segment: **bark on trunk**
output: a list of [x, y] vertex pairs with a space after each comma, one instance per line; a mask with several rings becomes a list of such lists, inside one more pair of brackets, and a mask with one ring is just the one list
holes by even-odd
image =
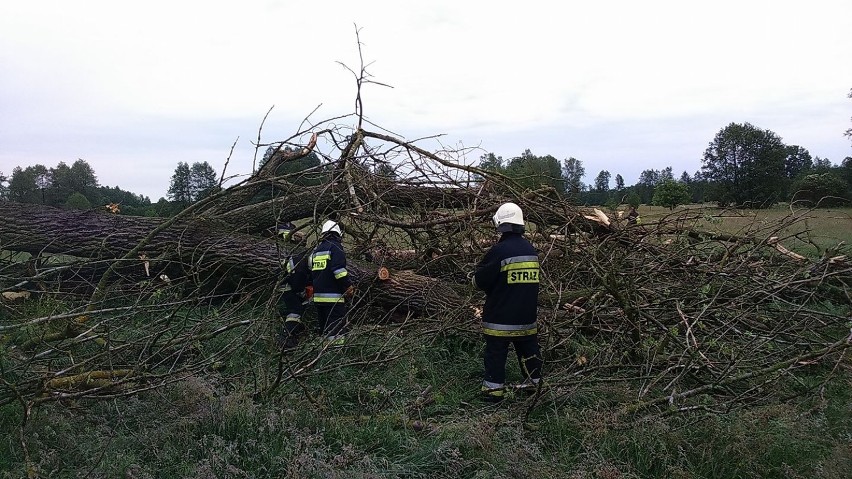
[[[47, 253], [65, 254], [86, 258], [105, 260], [121, 257], [137, 245], [141, 239], [165, 220], [159, 219], [113, 215], [99, 210], [80, 212], [4, 201], [0, 206], [0, 249], [27, 252], [34, 254]], [[289, 253], [270, 239], [232, 232], [233, 228], [225, 223], [201, 217], [177, 222], [154, 236], [142, 250], [154, 271], [164, 262], [177, 262], [216, 277], [230, 277], [241, 283], [274, 283], [280, 268], [280, 259]], [[354, 260], [349, 260], [348, 269], [361, 294], [368, 294], [381, 306], [388, 309], [399, 309], [417, 314], [433, 314], [443, 310], [464, 314], [463, 301], [453, 289], [434, 279], [407, 272], [392, 272], [389, 281], [379, 281], [377, 275], [378, 266]], [[145, 260], [139, 258], [138, 269], [143, 270]]]

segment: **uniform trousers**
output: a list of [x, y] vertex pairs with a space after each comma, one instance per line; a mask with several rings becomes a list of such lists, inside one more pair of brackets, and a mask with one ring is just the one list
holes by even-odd
[[277, 307], [280, 316], [284, 318], [284, 323], [283, 334], [285, 338], [288, 336], [297, 336], [303, 332], [305, 328], [302, 322], [301, 318], [305, 311], [304, 300], [302, 296], [291, 290], [281, 292], [278, 300]]
[[314, 302], [316, 308], [318, 317], [318, 326], [317, 324], [318, 333], [329, 337], [346, 334], [348, 330], [346, 318], [346, 314], [348, 310], [346, 303], [340, 302], [331, 302], [327, 303], [321, 302]]
[[484, 367], [485, 371], [484, 380], [495, 387], [502, 387], [506, 378], [506, 362], [510, 343], [514, 346], [515, 351], [524, 380], [533, 380], [538, 381], [541, 377], [542, 359], [537, 334], [523, 336], [509, 337], [485, 335]]

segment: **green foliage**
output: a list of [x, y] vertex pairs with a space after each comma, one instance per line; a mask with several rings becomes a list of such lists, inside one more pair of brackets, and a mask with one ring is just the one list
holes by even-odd
[[84, 210], [91, 209], [91, 204], [85, 196], [77, 192], [73, 192], [68, 198], [64, 206], [69, 209]]
[[550, 155], [540, 157], [533, 154], [528, 149], [520, 156], [504, 162], [503, 158], [492, 153], [483, 154], [480, 158], [478, 167], [484, 170], [502, 174], [511, 178], [525, 190], [533, 190], [548, 186], [552, 187], [561, 195], [565, 190], [565, 183], [559, 161]]
[[44, 165], [38, 164], [37, 165], [29, 166], [24, 169], [20, 167], [15, 167], [10, 178], [8, 191], [9, 197], [12, 201], [27, 203], [46, 204], [46, 199], [45, 190], [50, 184], [48, 170]]
[[145, 214], [145, 216], [164, 217], [172, 216], [180, 212], [181, 208], [179, 204], [170, 202], [164, 198], [160, 198], [158, 201], [150, 206], [151, 214]]
[[98, 203], [97, 192], [98, 182], [94, 171], [88, 163], [81, 159], [77, 159], [69, 168], [64, 162], [60, 162], [56, 168], [49, 169], [50, 187], [48, 190], [48, 200], [47, 204], [54, 205], [60, 205], [67, 201], [72, 194], [78, 193], [86, 197], [90, 203]]
[[607, 170], [602, 170], [595, 179], [593, 188], [589, 193], [589, 203], [600, 205], [607, 203], [609, 199], [609, 184], [611, 176]]
[[819, 207], [834, 207], [851, 201], [847, 196], [847, 190], [849, 186], [844, 180], [832, 173], [817, 173], [804, 176], [796, 185], [793, 197], [793, 201], [807, 201]]
[[329, 182], [331, 177], [330, 167], [323, 168], [319, 157], [316, 153], [312, 152], [304, 157], [294, 161], [285, 162], [280, 165], [276, 172], [277, 175], [284, 176], [290, 181], [297, 185], [310, 186], [314, 186], [324, 184]]
[[170, 199], [179, 205], [184, 207], [196, 201], [198, 201], [215, 192], [218, 188], [218, 183], [216, 174], [214, 169], [206, 162], [194, 162], [191, 167], [187, 162], [179, 162], [171, 179], [168, 191], [168, 195]]
[[479, 163], [479, 168], [490, 171], [500, 172], [504, 171], [505, 167], [503, 158], [501, 156], [497, 156], [493, 153], [486, 153], [481, 156]]
[[626, 199], [626, 203], [630, 206], [636, 208], [640, 207], [641, 201], [640, 196], [635, 192], [631, 191], [627, 196]]
[[714, 182], [714, 189], [712, 199], [723, 205], [731, 204], [741, 206], [747, 205], [758, 208], [771, 206], [782, 197], [785, 181], [785, 161], [788, 156], [788, 148], [774, 132], [757, 128], [748, 123], [741, 124], [731, 123], [717, 134], [704, 153], [702, 169], [706, 178]]
[[852, 157], [846, 157], [843, 161], [840, 167], [840, 174], [843, 179], [848, 183], [851, 188], [852, 186]]
[[150, 199], [116, 187], [100, 186], [94, 171], [85, 160], [78, 159], [70, 167], [61, 161], [55, 168], [48, 168], [43, 165], [36, 165], [25, 168], [16, 167], [9, 179], [9, 189], [0, 192], [11, 200], [26, 203], [44, 204], [50, 206], [86, 209], [111, 203], [120, 204], [121, 214], [138, 215], [153, 215], [149, 208], [151, 204]]
[[621, 203], [620, 199], [618, 196], [612, 195], [614, 196], [609, 196], [604, 206], [613, 211], [616, 211], [618, 207]]
[[192, 183], [189, 164], [185, 162], [179, 162], [171, 178], [170, 185], [168, 191], [169, 199], [177, 203], [187, 205], [193, 201]]
[[607, 170], [603, 170], [596, 176], [594, 186], [595, 190], [602, 192], [608, 192], [611, 175]]
[[[496, 173], [505, 174], [505, 163], [502, 157], [489, 152], [481, 155], [477, 167], [483, 170]], [[482, 175], [475, 175], [475, 180], [478, 182], [483, 181]]]
[[98, 201], [93, 203], [99, 205], [103, 205], [111, 203], [120, 204], [121, 214], [140, 216], [156, 216], [153, 211], [150, 199], [148, 197], [123, 190], [117, 186], [114, 187], [102, 186], [97, 188]]
[[654, 191], [652, 202], [654, 205], [667, 207], [671, 209], [679, 205], [690, 203], [690, 196], [688, 186], [681, 182], [669, 179], [666, 179], [657, 185]]
[[661, 174], [659, 170], [652, 169], [641, 171], [639, 179], [633, 190], [639, 197], [642, 204], [650, 204], [652, 200], [653, 192], [657, 185], [661, 180]]
[[810, 171], [813, 172], [820, 173], [829, 172], [833, 167], [831, 160], [827, 158], [821, 158], [818, 156], [813, 159], [813, 166]]
[[793, 179], [799, 176], [800, 174], [809, 170], [813, 167], [813, 162], [810, 154], [808, 150], [797, 145], [791, 145], [786, 147], [785, 170], [785, 176], [789, 179]]
[[[319, 157], [314, 151], [301, 158], [278, 162], [275, 171], [275, 175], [289, 183], [302, 186], [315, 186], [330, 183], [334, 173], [332, 164], [323, 165]], [[260, 189], [250, 201], [252, 203], [262, 202], [273, 198], [280, 193], [280, 189], [272, 184]], [[279, 150], [277, 146], [269, 146], [258, 168], [262, 168], [279, 153], [285, 154], [297, 151], [287, 145]], [[395, 173], [391, 167], [390, 170], [384, 170], [385, 174]]]
[[198, 201], [214, 193], [218, 190], [218, 182], [216, 173], [210, 164], [206, 162], [194, 162], [190, 169], [190, 188], [192, 197], [194, 201]]
[[509, 162], [505, 170], [506, 174], [510, 176], [527, 189], [533, 190], [546, 186], [552, 187], [558, 192], [562, 192], [566, 189], [561, 168], [557, 159], [550, 155], [540, 157], [533, 155], [528, 148], [520, 157], [512, 158]]
[[704, 203], [706, 199], [706, 192], [708, 188], [708, 182], [700, 170], [695, 172], [690, 181], [687, 182], [688, 188], [692, 203]]
[[567, 198], [573, 202], [578, 203], [583, 189], [582, 179], [585, 174], [585, 169], [581, 161], [573, 157], [563, 160], [562, 169], [562, 175], [564, 179]]
[[621, 174], [616, 174], [615, 179], [615, 190], [619, 193], [620, 193], [624, 190], [625, 186], [624, 180]]

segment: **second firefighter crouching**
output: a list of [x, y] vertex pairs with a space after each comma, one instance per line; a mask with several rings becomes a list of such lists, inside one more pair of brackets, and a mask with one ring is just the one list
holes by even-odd
[[[279, 316], [283, 318], [284, 322], [279, 338], [279, 345], [284, 349], [289, 349], [295, 347], [305, 330], [303, 319], [306, 303], [310, 302], [312, 294], [312, 287], [310, 283], [310, 271], [308, 265], [309, 251], [303, 250], [294, 252], [283, 261], [282, 268], [284, 276], [279, 290], [280, 294], [277, 305]], [[295, 226], [290, 222], [285, 222], [278, 227], [278, 237], [285, 242], [293, 241], [292, 232]]]
[[310, 272], [308, 268], [308, 252], [297, 253], [289, 257], [285, 266], [285, 278], [280, 289], [280, 294], [278, 302], [278, 311], [280, 316], [284, 318], [283, 331], [281, 337], [282, 347], [286, 349], [295, 347], [305, 330], [302, 318], [305, 310], [305, 304], [311, 300], [312, 290], [310, 283]]
[[485, 255], [477, 266], [473, 276], [473, 284], [487, 294], [482, 316], [482, 326], [485, 345], [484, 356], [484, 378], [481, 388], [482, 397], [488, 401], [498, 401], [503, 398], [506, 378], [506, 363], [510, 343], [514, 347], [523, 378], [520, 389], [535, 390], [541, 380], [542, 359], [538, 339], [537, 310], [540, 274], [538, 252], [524, 236], [524, 222], [521, 208], [513, 203], [505, 203], [499, 207], [493, 218], [494, 225], [501, 234], [499, 241]]

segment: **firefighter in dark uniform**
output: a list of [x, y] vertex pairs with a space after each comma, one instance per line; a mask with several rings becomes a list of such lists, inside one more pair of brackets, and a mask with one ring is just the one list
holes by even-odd
[[631, 206], [627, 215], [627, 224], [630, 225], [635, 225], [639, 223], [639, 215], [635, 207]]
[[346, 267], [346, 258], [342, 245], [342, 229], [336, 221], [328, 220], [322, 226], [319, 244], [310, 256], [309, 263], [313, 288], [313, 300], [318, 316], [318, 332], [324, 336], [326, 341], [333, 346], [343, 345], [347, 331], [346, 316], [348, 305], [345, 303], [353, 297], [354, 289]]
[[499, 207], [493, 218], [494, 225], [502, 235], [499, 241], [486, 254], [477, 266], [473, 276], [473, 284], [487, 294], [482, 316], [482, 324], [485, 343], [484, 362], [484, 379], [481, 391], [485, 400], [495, 402], [503, 398], [506, 375], [506, 363], [509, 345], [513, 344], [524, 380], [517, 388], [533, 392], [541, 380], [542, 359], [537, 334], [537, 307], [539, 287], [539, 266], [538, 253], [528, 240], [523, 237], [524, 223], [521, 207], [513, 203], [505, 203]]
[[[277, 307], [279, 315], [284, 319], [283, 328], [278, 342], [283, 349], [290, 349], [296, 347], [305, 329], [302, 319], [305, 309], [305, 304], [310, 301], [311, 294], [310, 275], [308, 264], [309, 251], [300, 251], [296, 250], [283, 261], [283, 269], [284, 277], [281, 284]], [[294, 226], [288, 222], [278, 226], [279, 237], [286, 242], [292, 239], [291, 235]]]

